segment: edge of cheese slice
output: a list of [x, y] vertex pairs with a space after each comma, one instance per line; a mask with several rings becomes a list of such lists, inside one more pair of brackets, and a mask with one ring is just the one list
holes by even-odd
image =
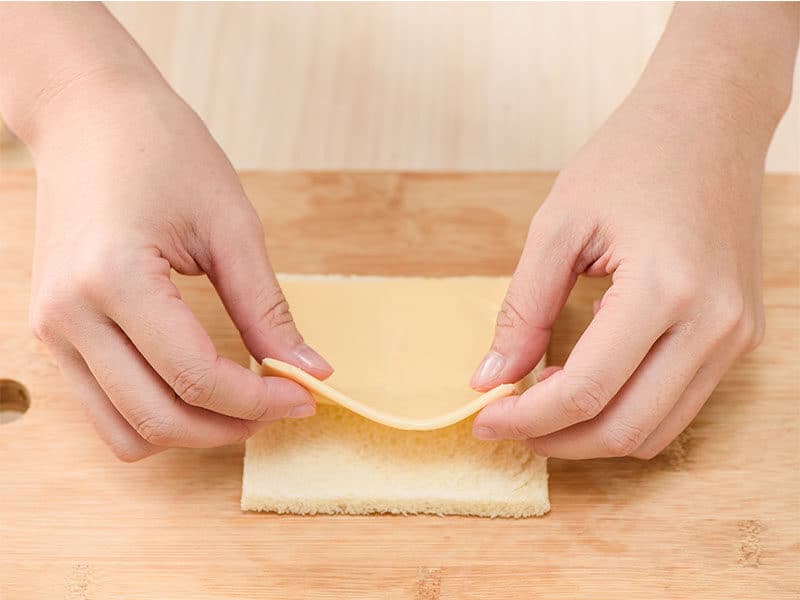
[[425, 419], [412, 419], [378, 410], [345, 394], [324, 382], [295, 366], [275, 359], [267, 358], [261, 362], [261, 376], [273, 376], [284, 377], [294, 381], [310, 391], [317, 401], [328, 401], [342, 406], [370, 420], [396, 429], [426, 431], [444, 428], [463, 420], [477, 412], [494, 400], [515, 394], [521, 391], [516, 384], [502, 384], [484, 393], [468, 403], [450, 412]]

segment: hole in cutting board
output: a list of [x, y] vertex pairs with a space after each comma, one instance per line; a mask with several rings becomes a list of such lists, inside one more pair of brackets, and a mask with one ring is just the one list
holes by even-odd
[[30, 406], [30, 398], [29, 393], [26, 387], [17, 381], [8, 379], [0, 379], [0, 426], [14, 421], [23, 416]]

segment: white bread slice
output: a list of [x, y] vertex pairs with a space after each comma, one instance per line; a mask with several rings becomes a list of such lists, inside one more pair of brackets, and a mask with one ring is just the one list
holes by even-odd
[[268, 427], [248, 441], [246, 447], [241, 504], [242, 509], [297, 514], [366, 514], [373, 513], [459, 515], [491, 517], [522, 517], [539, 516], [549, 511], [546, 459], [535, 455], [526, 444], [515, 441], [489, 442], [476, 439], [471, 433], [472, 417], [448, 427], [432, 431], [404, 431], [378, 424], [337, 405], [318, 404], [316, 416], [307, 419], [281, 421]]
[[[247, 442], [241, 504], [243, 509], [302, 514], [432, 513], [442, 515], [474, 515], [490, 517], [528, 517], [549, 511], [546, 462], [520, 441], [488, 442], [475, 439], [471, 431], [476, 394], [466, 383], [490, 341], [497, 309], [508, 284], [508, 278], [471, 277], [459, 278], [398, 278], [283, 275], [279, 277], [295, 316], [309, 343], [332, 361], [338, 371], [325, 383], [367, 405], [366, 416], [393, 414], [388, 424], [437, 421], [438, 416], [457, 413], [465, 420], [432, 431], [405, 431], [379, 424], [335, 404], [324, 404], [325, 397], [318, 395], [317, 415], [309, 419], [281, 421], [268, 427]], [[523, 390], [530, 378], [518, 385]], [[336, 402], [338, 394], [327, 394]], [[307, 386], [303, 378], [292, 377]]]
[[287, 420], [271, 425], [246, 443], [241, 509], [296, 514], [366, 514], [373, 513], [459, 515], [491, 517], [525, 517], [541, 515], [549, 511], [546, 459], [535, 455], [523, 444], [515, 441], [489, 442], [477, 440], [471, 435], [471, 418], [444, 429], [424, 432], [396, 430], [370, 421], [339, 406], [319, 405], [317, 416], [301, 421]]

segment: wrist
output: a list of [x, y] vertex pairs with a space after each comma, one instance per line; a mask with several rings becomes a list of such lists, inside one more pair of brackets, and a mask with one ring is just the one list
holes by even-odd
[[650, 66], [624, 103], [643, 111], [669, 129], [680, 133], [683, 139], [696, 138], [701, 145], [712, 144], [716, 140], [725, 144], [742, 156], [748, 156], [757, 161], [763, 161], [775, 130], [788, 104], [791, 93], [765, 93], [764, 88], [743, 81], [740, 74], [734, 74], [715, 65], [683, 63], [679, 64]]
[[632, 95], [633, 99], [649, 98], [649, 103], [662, 96], [662, 110], [676, 112], [679, 120], [688, 122], [702, 129], [726, 127], [732, 135], [741, 135], [763, 145], [765, 152], [773, 133], [791, 100], [793, 71], [799, 35], [800, 9], [796, 6], [774, 3], [705, 4], [677, 3], [659, 44]]
[[0, 109], [8, 126], [34, 150], [43, 140], [69, 124], [65, 117], [80, 115], [80, 104], [86, 104], [86, 110], [102, 111], [105, 107], [103, 98], [114, 97], [114, 90], [167, 87], [157, 70], [141, 49], [100, 2], [66, 4], [44, 3], [9, 3], [0, 5], [0, 75], [4, 84], [0, 88]]
[[106, 121], [125, 119], [125, 110], [130, 110], [139, 105], [143, 106], [157, 98], [174, 97], [174, 93], [156, 71], [136, 70], [102, 66], [79, 71], [54, 81], [43, 90], [29, 107], [9, 116], [9, 124], [35, 156], [52, 141], [62, 139], [79, 131], [93, 130], [102, 127]]
[[674, 100], [685, 107], [720, 114], [726, 114], [731, 118], [772, 133], [788, 107], [792, 93], [791, 78], [766, 79], [763, 74], [749, 74], [732, 60], [726, 64], [704, 60], [682, 61], [677, 56], [676, 60], [649, 66], [632, 93], [650, 94], [655, 93]]

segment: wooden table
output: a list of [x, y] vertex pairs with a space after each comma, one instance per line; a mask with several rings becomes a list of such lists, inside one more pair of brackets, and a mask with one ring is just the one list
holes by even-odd
[[[0, 598], [14, 600], [33, 598], [130, 599], [215, 598], [412, 598], [416, 599], [704, 597], [733, 598], [797, 598], [800, 503], [799, 438], [800, 241], [800, 177], [770, 176], [764, 184], [765, 278], [768, 330], [764, 344], [728, 374], [680, 447], [648, 463], [635, 460], [551, 461], [551, 515], [523, 521], [428, 517], [294, 517], [240, 512], [241, 446], [202, 451], [170, 451], [137, 464], [119, 464], [95, 437], [45, 349], [30, 336], [26, 323], [33, 229], [35, 177], [30, 171], [0, 173], [0, 377], [20, 380], [30, 390], [31, 408], [19, 420], [0, 426], [1, 475], [0, 482]], [[431, 174], [244, 174], [244, 183], [264, 222], [274, 263], [281, 271], [443, 275], [510, 273], [524, 238], [528, 220], [554, 179], [548, 174], [461, 175]], [[180, 286], [223, 353], [246, 363], [247, 355], [210, 286], [201, 278], [181, 279]], [[558, 325], [550, 356], [560, 362], [590, 317], [590, 300], [601, 293], [603, 281], [581, 282]]]

